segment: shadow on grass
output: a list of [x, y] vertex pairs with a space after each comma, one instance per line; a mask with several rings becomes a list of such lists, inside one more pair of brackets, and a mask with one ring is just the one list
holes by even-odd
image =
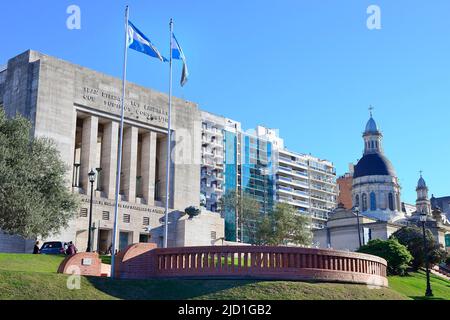
[[109, 295], [120, 299], [131, 300], [184, 300], [195, 299], [206, 296], [213, 299], [215, 294], [225, 290], [241, 287], [259, 281], [253, 280], [210, 280], [168, 279], [130, 280], [112, 280], [108, 278], [89, 277], [88, 279], [95, 288]]
[[419, 296], [410, 296], [411, 299], [416, 300], [445, 300], [447, 299], [437, 297], [433, 297]]

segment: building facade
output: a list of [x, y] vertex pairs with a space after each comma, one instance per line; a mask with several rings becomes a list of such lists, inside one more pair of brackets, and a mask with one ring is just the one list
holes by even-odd
[[[220, 204], [220, 199], [226, 192], [231, 191], [252, 195], [261, 205], [261, 214], [269, 214], [276, 202], [283, 202], [293, 205], [300, 214], [311, 216], [312, 220], [312, 229], [323, 228], [328, 217], [328, 213], [336, 207], [336, 197], [337, 193], [335, 169], [332, 162], [311, 156], [291, 151], [284, 147], [284, 140], [280, 138], [276, 130], [260, 126], [253, 130], [243, 131], [241, 123], [227, 118], [202, 111], [202, 146], [201, 191], [204, 204], [209, 211], [221, 211]], [[224, 213], [225, 225], [225, 233], [227, 241], [243, 241], [243, 235], [239, 221], [239, 210]], [[216, 152], [220, 152], [220, 156], [215, 156]]]
[[331, 214], [325, 228], [314, 231], [314, 242], [316, 246], [323, 248], [331, 248], [339, 250], [348, 250], [355, 251], [362, 245], [373, 239], [387, 240], [396, 231], [405, 226], [422, 226], [419, 217], [422, 212], [427, 214], [426, 226], [433, 234], [436, 240], [443, 248], [450, 249], [450, 223], [444, 214], [439, 210], [432, 210], [430, 201], [428, 197], [428, 187], [421, 175], [416, 186], [417, 198], [415, 207], [400, 201], [400, 187], [393, 166], [384, 155], [382, 147], [382, 135], [371, 114], [363, 135], [364, 141], [364, 154], [354, 168], [352, 178], [351, 192], [352, 196], [352, 205], [346, 208], [342, 202]]
[[348, 172], [350, 173], [345, 173], [345, 174], [336, 179], [336, 181], [338, 188], [338, 198], [337, 200], [338, 204], [342, 204], [346, 209], [351, 209], [353, 205], [352, 194], [351, 189], [352, 191], [353, 177], [353, 171]]
[[401, 206], [400, 194], [401, 190], [394, 168], [389, 160], [384, 154], [382, 143], [383, 136], [371, 114], [366, 126], [363, 134], [364, 146], [364, 151], [363, 156], [354, 167], [352, 186], [352, 193], [353, 205], [359, 209], [362, 214], [379, 220], [388, 221], [394, 221], [403, 217]]
[[312, 229], [320, 229], [324, 227], [328, 219], [328, 215], [336, 206], [337, 194], [336, 175], [334, 166], [330, 161], [324, 160], [308, 155], [295, 153], [286, 149], [282, 149], [278, 151], [276, 183], [277, 187], [277, 201], [284, 202], [292, 205], [297, 209], [299, 214], [309, 215], [311, 218], [311, 225]]
[[[79, 195], [82, 203], [80, 210], [67, 229], [52, 237], [53, 240], [74, 241], [80, 251], [87, 247], [90, 185], [87, 174], [93, 169], [97, 172], [93, 203], [93, 249], [105, 253], [111, 245], [114, 214], [114, 208], [121, 100], [121, 80], [33, 51], [28, 51], [9, 60], [6, 69], [0, 73], [0, 102], [9, 117], [21, 114], [32, 121], [34, 136], [51, 138], [55, 142], [67, 169], [67, 187]], [[165, 193], [165, 176], [167, 154], [168, 96], [128, 82], [126, 91], [124, 137], [118, 225], [118, 240], [120, 249], [134, 242], [154, 242], [161, 246], [163, 238], [164, 201], [168, 195], [170, 201], [169, 230], [169, 247], [181, 242], [177, 237], [177, 223], [188, 206], [199, 206], [200, 183], [201, 114], [196, 104], [173, 97], [171, 138], [173, 142], [170, 193]], [[211, 228], [220, 236], [224, 231], [216, 228], [220, 223], [220, 215], [214, 214], [216, 222], [204, 225], [206, 229]]]

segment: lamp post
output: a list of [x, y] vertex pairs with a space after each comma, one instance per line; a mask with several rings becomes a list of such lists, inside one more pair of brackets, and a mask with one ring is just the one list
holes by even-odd
[[427, 246], [425, 228], [425, 224], [427, 220], [427, 216], [426, 212], [422, 211], [420, 214], [420, 222], [422, 223], [423, 239], [424, 247], [424, 251], [426, 270], [426, 282], [427, 280], [425, 296], [429, 297], [433, 296], [433, 295], [430, 283], [429, 261]]
[[91, 185], [90, 204], [89, 222], [88, 229], [88, 239], [86, 252], [91, 252], [91, 242], [92, 224], [92, 217], [93, 197], [93, 193], [94, 187], [93, 187], [95, 180], [96, 173], [95, 172], [92, 168], [91, 171], [88, 173], [89, 181]]
[[357, 223], [358, 235], [359, 247], [363, 246], [362, 245], [361, 238], [360, 226], [359, 217], [359, 208], [360, 207], [356, 206], [354, 207], [353, 208], [353, 212], [355, 212], [357, 217]]

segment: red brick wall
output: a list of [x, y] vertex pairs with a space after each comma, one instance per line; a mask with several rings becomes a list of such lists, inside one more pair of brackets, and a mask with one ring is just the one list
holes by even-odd
[[337, 179], [336, 181], [338, 185], [339, 190], [338, 199], [338, 203], [342, 203], [346, 209], [350, 209], [353, 207], [352, 202], [352, 183], [353, 181], [352, 176], [348, 175], [350, 176], [344, 176]]
[[118, 255], [116, 267], [116, 277], [121, 278], [195, 278], [200, 279], [225, 278], [244, 279], [248, 278], [259, 279], [269, 279], [331, 281], [368, 284], [382, 286], [387, 286], [386, 269], [386, 260], [371, 255], [342, 251], [293, 247], [239, 246], [215, 246], [193, 247], [165, 248], [158, 249], [148, 244], [136, 244], [129, 247]]
[[[101, 260], [99, 257], [98, 253], [81, 252], [71, 256], [66, 257], [66, 258], [60, 265], [58, 269], [58, 273], [73, 274], [67, 270], [73, 270], [72, 267], [74, 266], [78, 267], [80, 271], [80, 275], [93, 276], [101, 276]], [[91, 265], [83, 265], [83, 259], [91, 259]]]

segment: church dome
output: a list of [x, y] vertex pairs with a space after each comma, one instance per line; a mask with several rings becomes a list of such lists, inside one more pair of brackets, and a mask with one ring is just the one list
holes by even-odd
[[426, 186], [427, 188], [426, 183], [422, 176], [421, 176], [419, 180], [418, 181], [417, 187], [418, 189], [421, 188], [426, 188]]
[[365, 133], [378, 133], [379, 131], [378, 127], [375, 121], [371, 116], [366, 125], [365, 129]]
[[370, 153], [364, 155], [358, 162], [354, 168], [353, 178], [364, 177], [362, 176], [381, 175], [396, 176], [395, 171], [390, 161], [383, 155], [379, 153]]

